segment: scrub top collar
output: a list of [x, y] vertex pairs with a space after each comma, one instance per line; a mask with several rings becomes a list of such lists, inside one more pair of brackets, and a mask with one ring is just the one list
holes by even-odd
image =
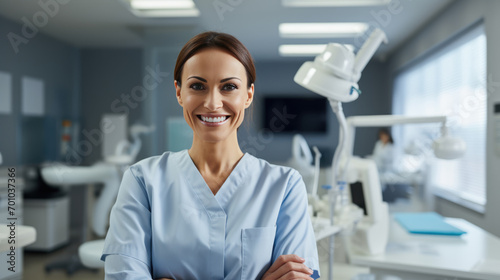
[[185, 178], [193, 188], [196, 194], [203, 204], [211, 217], [220, 216], [221, 214], [225, 216], [225, 210], [233, 194], [242, 184], [250, 172], [252, 157], [250, 154], [246, 153], [242, 157], [226, 179], [217, 193], [214, 195], [189, 155], [187, 148], [186, 150], [181, 151], [180, 167], [182, 168], [184, 174], [191, 174], [193, 175]]

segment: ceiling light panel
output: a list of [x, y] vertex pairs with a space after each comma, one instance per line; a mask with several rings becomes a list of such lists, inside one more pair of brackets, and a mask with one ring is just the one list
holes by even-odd
[[[311, 56], [315, 56], [323, 52], [326, 48], [326, 44], [286, 44], [279, 46], [279, 55], [287, 57], [294, 57], [301, 56], [299, 57]], [[355, 46], [348, 44], [344, 45], [352, 50], [353, 50]]]
[[282, 5], [286, 7], [339, 7], [360, 6], [371, 6], [386, 5], [392, 0], [282, 0]]
[[195, 4], [192, 0], [127, 0], [130, 4], [130, 8], [135, 15], [141, 17], [197, 17], [200, 13]]
[[351, 23], [283, 23], [279, 25], [279, 33], [282, 38], [343, 38], [356, 37], [361, 35], [369, 28], [368, 24], [364, 23], [356, 23]]
[[140, 10], [163, 9], [190, 9], [195, 8], [195, 3], [191, 0], [131, 0], [131, 6], [133, 9]]

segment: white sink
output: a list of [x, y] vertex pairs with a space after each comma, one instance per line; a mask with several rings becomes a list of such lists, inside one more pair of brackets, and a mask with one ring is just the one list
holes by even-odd
[[100, 195], [95, 204], [93, 211], [92, 228], [97, 235], [104, 236], [106, 232], [110, 209], [114, 203], [119, 188], [121, 177], [120, 167], [113, 164], [100, 162], [91, 166], [69, 166], [61, 164], [51, 164], [42, 167], [41, 172], [42, 177], [47, 184], [57, 186], [80, 185], [99, 183], [103, 183], [104, 187]]
[[[17, 223], [15, 227], [16, 233], [15, 237], [16, 239], [15, 247], [20, 248], [28, 245], [36, 241], [36, 231], [34, 227], [23, 225], [17, 225]], [[0, 230], [0, 251], [1, 253], [9, 251], [12, 245], [8, 243], [9, 238], [10, 234], [10, 229], [7, 224], [0, 224], [0, 228], [3, 230]]]
[[91, 166], [69, 166], [61, 164], [51, 164], [42, 167], [41, 174], [47, 184], [56, 186], [71, 185], [83, 184], [100, 183], [104, 183], [117, 172], [117, 168], [115, 165], [102, 163], [98, 163]]

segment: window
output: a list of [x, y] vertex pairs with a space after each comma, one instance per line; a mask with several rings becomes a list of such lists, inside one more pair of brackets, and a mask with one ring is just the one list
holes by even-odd
[[410, 115], [437, 115], [444, 114], [449, 117], [448, 124], [453, 135], [461, 137], [466, 143], [467, 151], [463, 158], [456, 160], [449, 161], [432, 158], [431, 140], [439, 135], [439, 125], [396, 126], [393, 130], [396, 142], [402, 148], [413, 147], [417, 154], [429, 160], [429, 175], [427, 187], [432, 188], [432, 193], [483, 213], [486, 200], [486, 130], [487, 102], [486, 79], [486, 38], [483, 25], [474, 27], [448, 42], [443, 46], [397, 74], [394, 81], [393, 102], [393, 114]]

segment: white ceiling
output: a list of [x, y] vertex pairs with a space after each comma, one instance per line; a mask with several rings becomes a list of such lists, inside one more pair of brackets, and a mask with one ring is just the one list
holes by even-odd
[[[24, 17], [33, 22], [33, 16], [44, 11], [38, 2], [69, 2], [59, 5], [57, 13], [48, 17], [48, 23], [39, 30], [44, 33], [76, 46], [84, 48], [111, 47], [140, 47], [149, 44], [163, 44], [182, 45], [189, 38], [202, 30], [214, 30], [233, 34], [247, 46], [256, 60], [269, 60], [286, 59], [279, 57], [278, 48], [279, 44], [312, 43], [326, 43], [335, 40], [323, 39], [314, 40], [308, 39], [283, 39], [278, 36], [278, 23], [289, 22], [366, 22], [381, 26], [388, 36], [389, 44], [381, 47], [378, 54], [382, 57], [390, 53], [429, 20], [433, 18], [453, 0], [394, 0], [393, 3], [400, 3], [395, 12], [386, 6], [358, 7], [300, 8], [284, 8], [279, 0], [194, 0], [201, 13], [200, 18], [182, 18], [154, 19], [138, 18], [132, 14], [121, 0], [0, 0], [0, 15], [20, 23]], [[352, 39], [336, 40], [338, 42], [359, 45]], [[228, 10], [222, 11], [215, 8], [216, 4], [225, 6]], [[21, 30], [12, 31], [21, 35]]]

